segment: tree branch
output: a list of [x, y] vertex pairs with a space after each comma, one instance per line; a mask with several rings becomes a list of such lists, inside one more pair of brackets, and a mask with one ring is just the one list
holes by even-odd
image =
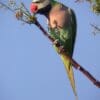
[[[73, 59], [67, 55], [67, 56], [70, 60], [74, 68], [78, 70], [84, 74], [93, 84], [99, 88], [100, 88], [100, 81], [96, 80], [91, 74], [78, 63]], [[46, 31], [36, 19], [34, 24], [43, 32], [43, 34], [53, 43], [55, 41]], [[60, 45], [61, 47], [60, 43], [57, 42], [56, 46], [59, 50]], [[63, 53], [65, 53], [64, 50]]]

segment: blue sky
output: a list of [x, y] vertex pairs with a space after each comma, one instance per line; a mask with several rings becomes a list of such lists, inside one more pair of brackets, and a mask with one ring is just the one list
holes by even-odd
[[[64, 66], [59, 56], [54, 50], [51, 43], [49, 42], [47, 38], [43, 36], [41, 32], [36, 26], [24, 25], [19, 21], [16, 20], [14, 15], [10, 12], [1, 9], [0, 14], [0, 100], [75, 100], [74, 95], [71, 88]], [[100, 52], [99, 54], [100, 48], [100, 34], [97, 34], [95, 37], [92, 33], [92, 29], [90, 25], [90, 23], [96, 23], [100, 26], [100, 17], [98, 17], [94, 14], [93, 14], [89, 8], [89, 4], [85, 3], [80, 4], [76, 4], [71, 0], [72, 1], [66, 0], [58, 0], [66, 5], [74, 9], [75, 13], [76, 13], [78, 26], [77, 31], [77, 35], [74, 53], [73, 58], [92, 74], [99, 80], [100, 80]], [[79, 100], [99, 100], [100, 98], [100, 89], [96, 88], [85, 76], [78, 71], [74, 70], [76, 84]], [[46, 19], [42, 16], [38, 16], [39, 20], [44, 27], [47, 28], [46, 23]], [[29, 9], [29, 5], [31, 1], [31, 0], [23, 0]]]

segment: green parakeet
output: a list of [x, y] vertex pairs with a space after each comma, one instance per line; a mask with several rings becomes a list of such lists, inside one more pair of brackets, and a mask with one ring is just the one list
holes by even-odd
[[[71, 58], [73, 54], [75, 39], [76, 35], [76, 26], [77, 28], [76, 22], [76, 18], [74, 13], [73, 10], [68, 7], [67, 7], [61, 3], [58, 2], [54, 0], [33, 0], [31, 5], [30, 8], [32, 13], [38, 13], [44, 15], [48, 20], [48, 24], [50, 35], [55, 39], [54, 44], [56, 44], [56, 42], [59, 42], [61, 46], [61, 47], [60, 51], [56, 46], [54, 46], [56, 50], [60, 56], [65, 66], [68, 76], [69, 79], [75, 95], [76, 97], [77, 95], [75, 87], [75, 84], [73, 70], [71, 62], [66, 55], [69, 55]], [[64, 49], [65, 52], [60, 52]]]

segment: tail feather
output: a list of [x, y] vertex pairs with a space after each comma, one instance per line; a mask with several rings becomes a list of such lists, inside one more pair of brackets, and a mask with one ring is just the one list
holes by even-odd
[[63, 53], [61, 54], [60, 55], [62, 60], [65, 66], [66, 72], [67, 70], [68, 77], [70, 81], [70, 83], [72, 87], [74, 93], [76, 97], [77, 100], [77, 94], [75, 84], [74, 75], [72, 65], [70, 61], [66, 55], [67, 54]]

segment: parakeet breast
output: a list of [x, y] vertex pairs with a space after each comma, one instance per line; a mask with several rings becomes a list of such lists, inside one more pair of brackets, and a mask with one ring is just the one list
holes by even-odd
[[49, 14], [49, 23], [51, 28], [54, 28], [58, 26], [60, 28], [61, 27], [62, 28], [68, 25], [69, 23], [70, 16], [69, 15], [67, 11], [67, 8], [61, 5], [62, 4], [58, 4], [54, 6], [51, 10]]

